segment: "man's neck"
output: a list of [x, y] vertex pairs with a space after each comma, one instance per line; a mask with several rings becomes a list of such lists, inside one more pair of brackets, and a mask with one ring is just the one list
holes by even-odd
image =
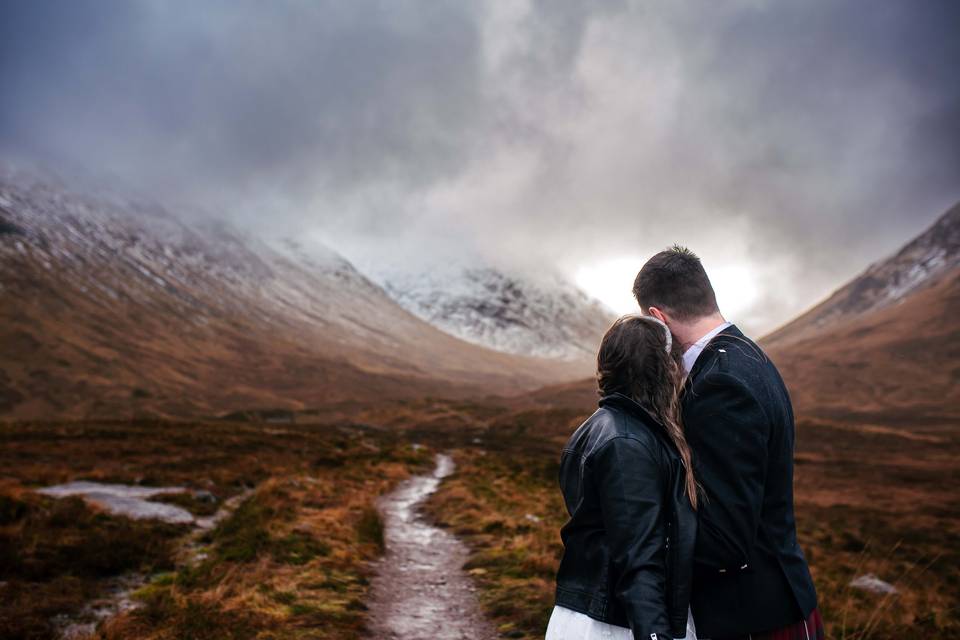
[[674, 327], [673, 332], [680, 342], [681, 346], [684, 351], [688, 350], [693, 344], [718, 327], [726, 323], [726, 321], [720, 313], [712, 314], [683, 325]]

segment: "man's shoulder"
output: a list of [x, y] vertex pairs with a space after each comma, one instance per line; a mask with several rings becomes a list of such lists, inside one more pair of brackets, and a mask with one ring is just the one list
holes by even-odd
[[776, 367], [761, 347], [754, 341], [742, 333], [735, 325], [731, 325], [712, 339], [704, 349], [704, 365], [697, 374], [718, 376], [730, 376], [748, 385], [760, 378], [767, 376], [776, 371]]
[[748, 396], [764, 407], [789, 403], [789, 397], [777, 368], [762, 348], [733, 326], [718, 334], [704, 349], [705, 362], [695, 371], [684, 399], [684, 404], [707, 400], [712, 396], [729, 395], [733, 386], [737, 394]]

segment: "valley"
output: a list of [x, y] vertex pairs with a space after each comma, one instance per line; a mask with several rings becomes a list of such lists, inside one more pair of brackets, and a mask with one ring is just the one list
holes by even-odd
[[[600, 338], [606, 316], [582, 292], [489, 270], [405, 284], [371, 279], [329, 248], [290, 241], [267, 243], [215, 224], [186, 226], [169, 210], [144, 200], [83, 193], [49, 179], [25, 178], [4, 170], [0, 183], [0, 640], [350, 639], [394, 636], [418, 640], [453, 609], [469, 609], [466, 626], [446, 625], [452, 636], [541, 638], [550, 612], [564, 511], [557, 484], [559, 449], [597, 403], [589, 343]], [[957, 261], [960, 208], [955, 207], [895, 255], [879, 261], [818, 306], [759, 342], [785, 375], [797, 414], [796, 495], [800, 540], [812, 567], [830, 636], [847, 640], [883, 640], [916, 633], [932, 639], [960, 637], [960, 500], [953, 489], [960, 480], [960, 266]], [[407, 596], [438, 605], [425, 619], [396, 617]], [[417, 584], [401, 594], [383, 563], [393, 561]], [[435, 595], [457, 593], [450, 603]]]
[[[433, 472], [435, 453], [449, 453], [456, 466], [422, 508], [426, 518], [463, 540], [469, 549], [464, 566], [483, 613], [501, 638], [540, 638], [552, 607], [553, 575], [561, 551], [558, 532], [566, 517], [556, 483], [559, 451], [568, 435], [590, 411], [590, 407], [513, 408], [503, 402], [413, 401], [402, 407], [357, 412], [351, 419], [317, 423], [308, 415], [284, 424], [227, 421], [167, 422], [15, 423], [0, 428], [0, 465], [7, 470], [1, 484], [3, 556], [2, 638], [57, 638], [56, 616], [83, 616], [84, 604], [108, 592], [118, 576], [141, 575], [143, 583], [129, 594], [134, 607], [103, 622], [91, 638], [291, 638], [367, 638], [377, 563], [388, 544], [378, 501], [407, 478]], [[811, 564], [831, 637], [885, 640], [919, 628], [930, 638], [952, 638], [960, 629], [956, 605], [960, 592], [954, 568], [960, 560], [960, 504], [955, 494], [960, 440], [953, 425], [929, 420], [911, 430], [911, 438], [855, 420], [800, 419], [795, 484], [801, 542]], [[109, 516], [75, 498], [54, 499], [36, 494], [34, 489], [73, 479], [152, 486], [172, 485], [209, 491], [221, 502], [250, 491], [231, 516], [187, 546], [191, 527]], [[850, 587], [850, 581], [869, 574], [894, 586], [898, 593], [889, 596]]]

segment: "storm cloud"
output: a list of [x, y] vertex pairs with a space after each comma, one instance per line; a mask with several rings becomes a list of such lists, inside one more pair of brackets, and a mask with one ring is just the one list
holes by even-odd
[[687, 243], [714, 269], [737, 267], [750, 273], [759, 292], [741, 312], [743, 323], [759, 331], [773, 327], [914, 235], [960, 197], [960, 5], [952, 1], [646, 2], [324, 2], [39, 0], [2, 2], [0, 28], [0, 152], [110, 177], [174, 200], [207, 205], [260, 232], [315, 234], [362, 264], [389, 263], [400, 269], [416, 260], [456, 255], [531, 268], [558, 268], [570, 274], [606, 260], [637, 261], [673, 242]]

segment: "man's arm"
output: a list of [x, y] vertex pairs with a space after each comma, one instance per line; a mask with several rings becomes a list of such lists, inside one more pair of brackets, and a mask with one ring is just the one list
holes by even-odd
[[768, 440], [770, 425], [765, 411], [744, 383], [728, 373], [715, 372], [703, 376], [688, 392], [695, 394], [686, 402], [683, 418], [688, 440], [693, 452], [695, 473], [706, 494], [698, 509], [699, 527], [694, 559], [696, 563], [721, 571], [739, 570], [748, 565], [758, 532], [768, 461]]

